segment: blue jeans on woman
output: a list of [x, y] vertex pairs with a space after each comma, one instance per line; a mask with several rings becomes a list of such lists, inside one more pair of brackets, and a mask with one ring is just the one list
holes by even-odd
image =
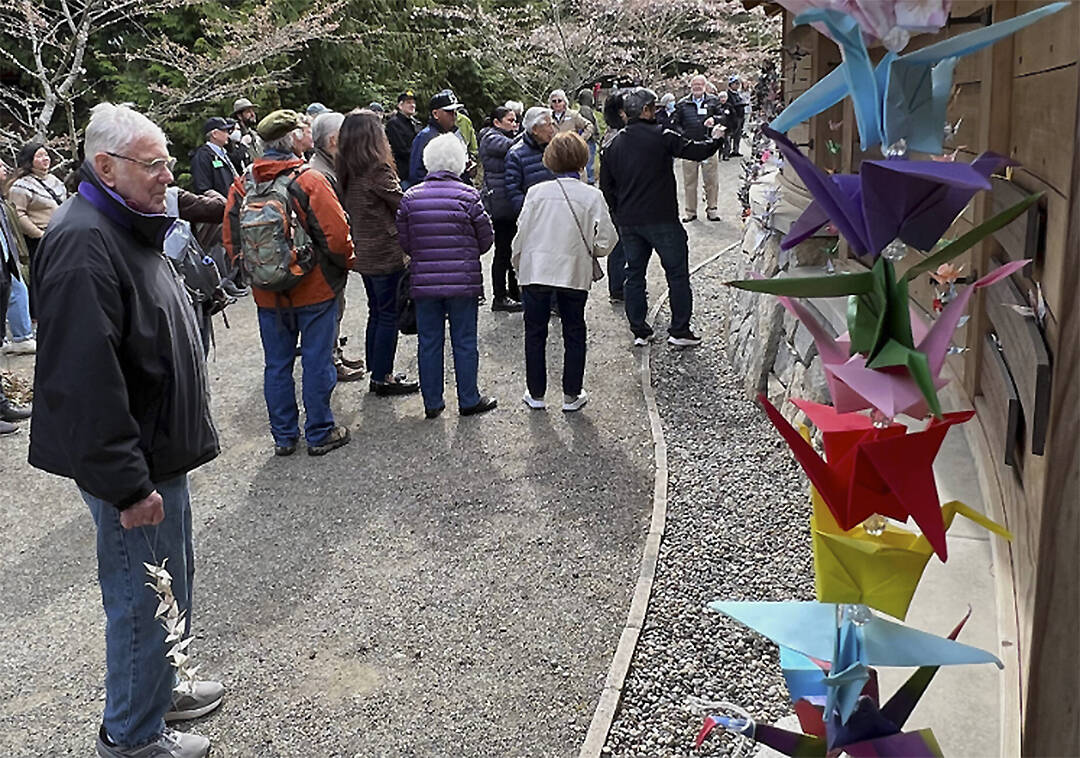
[[420, 388], [426, 410], [435, 410], [443, 407], [445, 323], [448, 319], [453, 356], [459, 410], [476, 406], [481, 400], [478, 384], [478, 367], [477, 324], [478, 302], [476, 295], [440, 298], [415, 298], [418, 339], [418, 363]]
[[552, 301], [557, 303], [562, 325], [564, 352], [562, 383], [563, 394], [575, 398], [581, 393], [586, 359], [586, 327], [584, 312], [588, 296], [588, 291], [539, 285], [522, 286], [525, 332], [526, 382], [530, 395], [537, 400], [543, 398], [546, 391], [547, 376], [546, 365], [546, 346]]
[[[30, 339], [33, 335], [29, 307], [29, 292], [27, 286], [19, 279], [11, 277], [11, 290], [7, 307], [7, 322], [14, 342], [20, 342]], [[0, 338], [4, 337], [0, 333]]]
[[383, 275], [362, 275], [368, 302], [368, 318], [366, 330], [365, 357], [371, 380], [381, 382], [385, 381], [392, 375], [398, 339], [397, 316], [397, 291], [399, 283], [404, 273], [404, 269], [395, 273]]
[[137, 747], [154, 740], [165, 729], [164, 715], [170, 709], [175, 676], [166, 654], [165, 631], [155, 616], [159, 597], [146, 584], [149, 580], [143, 563], [161, 564], [167, 557], [166, 568], [172, 576], [172, 589], [180, 610], [184, 613], [190, 630], [194, 568], [191, 514], [187, 475], [153, 485], [162, 498], [165, 518], [159, 525], [124, 529], [120, 522], [120, 511], [112, 505], [80, 489], [83, 500], [87, 503], [97, 528], [98, 575], [106, 618], [106, 699], [103, 723], [110, 738], [123, 747]]
[[273, 439], [277, 446], [291, 446], [299, 437], [299, 418], [293, 373], [298, 335], [300, 339], [302, 369], [302, 394], [306, 417], [304, 437], [310, 447], [324, 443], [335, 424], [329, 401], [338, 378], [333, 363], [333, 353], [337, 324], [337, 300], [329, 300], [323, 303], [293, 308], [258, 308], [258, 319], [265, 358], [264, 391]]

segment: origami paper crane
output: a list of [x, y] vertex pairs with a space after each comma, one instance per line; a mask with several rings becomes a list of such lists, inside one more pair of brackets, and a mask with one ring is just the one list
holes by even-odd
[[[861, 607], [808, 602], [749, 602], [715, 601], [707, 606], [748, 626], [777, 644], [808, 656], [833, 663], [824, 679], [828, 692], [825, 713], [830, 720], [834, 713], [839, 714], [840, 725], [847, 725], [869, 676], [869, 666], [907, 666], [932, 667], [973, 663], [995, 663], [1000, 669], [1004, 666], [992, 653], [879, 618], [867, 609], [861, 622], [844, 610]], [[893, 709], [902, 714], [920, 679]]]
[[[913, 595], [933, 551], [927, 538], [888, 523], [880, 534], [872, 534], [859, 526], [847, 531], [841, 529], [815, 488], [811, 488], [813, 511], [811, 522], [816, 594], [819, 601], [837, 603], [862, 603], [902, 620], [906, 617]], [[944, 530], [948, 530], [957, 514], [963, 515], [987, 529], [1008, 539], [1012, 537], [1009, 531], [959, 501], [950, 501], [941, 508]]]
[[[826, 687], [822, 674], [831, 668], [830, 663], [810, 658], [781, 645], [780, 662], [803, 734], [772, 726], [755, 724], [750, 718], [737, 719], [721, 716], [708, 716], [695, 742], [698, 747], [714, 727], [719, 726], [767, 745], [789, 756], [825, 756], [841, 748], [850, 755], [915, 756], [940, 758], [941, 751], [929, 729], [908, 733], [901, 731], [938, 670], [938, 666], [923, 666], [917, 669], [893, 695], [885, 705], [881, 707], [875, 669], [869, 668], [870, 679], [858, 698], [855, 709], [846, 723], [841, 722], [838, 714], [832, 714], [827, 724], [825, 718]], [[955, 641], [971, 614], [971, 608], [946, 638]]]
[[876, 428], [867, 416], [860, 414], [838, 414], [832, 407], [806, 403], [800, 406], [822, 433], [827, 463], [766, 398], [760, 394], [759, 401], [828, 507], [840, 528], [848, 531], [875, 513], [903, 522], [911, 516], [942, 561], [947, 560], [944, 520], [932, 468], [933, 462], [949, 428], [974, 416], [974, 410], [945, 414], [942, 420], [932, 419], [926, 430], [907, 434], [907, 426], [895, 423]]
[[877, 255], [896, 238], [925, 252], [933, 247], [978, 191], [991, 189], [990, 175], [1012, 161], [1006, 157], [990, 152], [981, 154], [970, 164], [898, 159], [863, 161], [858, 174], [827, 174], [801, 153], [797, 147], [780, 132], [764, 127], [763, 132], [772, 139], [815, 199], [792, 226], [781, 244], [782, 249], [790, 249], [814, 234], [830, 220], [848, 242], [855, 255]]
[[[904, 0], [779, 0], [779, 4], [792, 14], [797, 15], [814, 8], [829, 8], [846, 12], [857, 22], [867, 43], [871, 45], [879, 41], [890, 50], [899, 51], [903, 49], [914, 34], [932, 32], [944, 27], [948, 20], [950, 0], [925, 0], [915, 3]], [[815, 28], [828, 36], [828, 29], [821, 24], [815, 24]]]
[[[991, 285], [1023, 268], [1029, 261], [1014, 261], [999, 267], [960, 292], [928, 329], [913, 311], [907, 295], [907, 280], [942, 263], [949, 247], [963, 241], [963, 237], [908, 270], [901, 279], [895, 280], [891, 262], [880, 257], [870, 272], [809, 277], [739, 280], [727, 284], [743, 289], [779, 295], [781, 303], [806, 325], [819, 351], [834, 404], [841, 413], [875, 407], [889, 419], [903, 412], [922, 418], [929, 411], [939, 418], [943, 416], [936, 390], [948, 383], [940, 377], [952, 336], [975, 289]], [[834, 339], [807, 309], [787, 296], [832, 297], [844, 295], [854, 298], [848, 309], [848, 333]]]
[[858, 20], [837, 10], [817, 8], [796, 16], [795, 24], [822, 24], [843, 51], [842, 63], [788, 106], [769, 126], [782, 133], [839, 102], [849, 94], [852, 98], [863, 151], [876, 144], [891, 146], [904, 139], [911, 150], [941, 154], [947, 103], [951, 93], [954, 67], [959, 58], [984, 48], [1068, 6], [1068, 2], [1056, 2], [1010, 19], [955, 36], [904, 55], [888, 52], [876, 67], [872, 65]]

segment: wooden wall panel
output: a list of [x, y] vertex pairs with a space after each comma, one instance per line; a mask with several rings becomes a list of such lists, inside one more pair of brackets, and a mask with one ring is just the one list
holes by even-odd
[[977, 81], [960, 85], [947, 110], [947, 120], [954, 125], [958, 119], [963, 118], [958, 134], [954, 139], [955, 147], [966, 146], [966, 150], [972, 157], [986, 149], [985, 142], [982, 136], [984, 115], [981, 108], [981, 83]]
[[[1078, 39], [1080, 35], [1080, 4], [1073, 2], [1064, 10], [1016, 34], [1014, 45], [1014, 75], [1021, 76], [1064, 66], [1078, 61]], [[1049, 3], [1045, 2], [1026, 2], [1021, 9], [1026, 12]]]
[[1067, 196], [1071, 175], [1073, 142], [1067, 137], [1075, 132], [1078, 77], [1078, 66], [1074, 64], [1067, 67], [1031, 75], [1015, 80], [1012, 92], [1011, 125], [1011, 157], [1063, 196]]

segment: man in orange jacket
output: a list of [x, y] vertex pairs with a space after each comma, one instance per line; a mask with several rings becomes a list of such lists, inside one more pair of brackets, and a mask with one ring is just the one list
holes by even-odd
[[302, 154], [313, 147], [310, 124], [302, 115], [290, 110], [278, 110], [265, 117], [256, 128], [266, 148], [262, 157], [255, 161], [248, 175], [236, 179], [229, 192], [225, 215], [223, 241], [231, 258], [243, 260], [245, 253], [242, 233], [244, 202], [249, 178], [261, 185], [287, 173], [293, 175], [286, 188], [295, 219], [310, 242], [313, 264], [294, 285], [285, 290], [253, 288], [265, 358], [264, 391], [277, 456], [293, 454], [299, 438], [298, 411], [292, 374], [299, 335], [303, 370], [302, 393], [306, 416], [304, 435], [310, 455], [321, 455], [349, 443], [349, 429], [335, 424], [329, 401], [336, 382], [333, 354], [336, 330], [336, 298], [345, 285], [353, 259], [353, 248], [347, 216], [325, 175], [303, 165]]

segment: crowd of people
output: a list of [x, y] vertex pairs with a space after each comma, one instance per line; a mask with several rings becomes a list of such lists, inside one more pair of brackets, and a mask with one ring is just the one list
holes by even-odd
[[[491, 250], [492, 310], [522, 314], [526, 384], [521, 400], [532, 410], [547, 408], [546, 345], [552, 317], [560, 319], [564, 351], [560, 409], [571, 414], [586, 406], [586, 305], [592, 284], [606, 275], [612, 302], [623, 302], [634, 345], [647, 345], [655, 336], [647, 319], [646, 270], [655, 250], [671, 292], [670, 345], [696, 346], [686, 232], [680, 220], [673, 159], [684, 160], [686, 219], [696, 207], [698, 164], [715, 162], [704, 174], [709, 219], [714, 217], [716, 154], [737, 153], [740, 125], [728, 98], [710, 95], [705, 77], [694, 77], [687, 97], [675, 102], [641, 86], [610, 92], [598, 110], [593, 91], [582, 91], [573, 110], [565, 91], [554, 90], [546, 104], [528, 107], [512, 101], [494, 109], [478, 135], [452, 90], [434, 93], [420, 122], [415, 92], [403, 91], [390, 118], [376, 104], [341, 114], [315, 102], [304, 112], [280, 108], [259, 119], [251, 100], [237, 99], [231, 117], [212, 117], [204, 125], [205, 142], [191, 155], [191, 191], [173, 187], [175, 162], [162, 129], [132, 108], [103, 102], [92, 110], [73, 196], [51, 174], [47, 148], [29, 144], [21, 154], [0, 219], [0, 299], [10, 317], [14, 348], [32, 338], [31, 313], [37, 324], [34, 408], [17, 407], [0, 396], [4, 433], [32, 414], [31, 465], [75, 481], [97, 524], [99, 575], [107, 619], [106, 704], [96, 750], [105, 758], [206, 756], [208, 740], [166, 728], [165, 723], [209, 713], [223, 700], [223, 685], [204, 680], [177, 690], [156, 616], [157, 597], [144, 589], [144, 564], [167, 560], [177, 599], [190, 598], [193, 559], [187, 474], [218, 454], [205, 362], [211, 339], [210, 316], [237, 298], [252, 295], [264, 357], [263, 388], [275, 456], [293, 455], [303, 437], [308, 455], [321, 456], [350, 442], [349, 429], [336, 421], [329, 402], [336, 383], [368, 376], [370, 392], [382, 397], [420, 393], [427, 420], [444, 413], [444, 348], [448, 324], [460, 416], [491, 412], [499, 403], [479, 388], [478, 309], [484, 298], [483, 256]], [[368, 303], [363, 361], [344, 357], [340, 329], [349, 271], [359, 273]], [[400, 333], [417, 334], [417, 379], [398, 370], [396, 350]], [[300, 356], [305, 423], [302, 435], [292, 368]], [[154, 548], [136, 528], [156, 526]]]

